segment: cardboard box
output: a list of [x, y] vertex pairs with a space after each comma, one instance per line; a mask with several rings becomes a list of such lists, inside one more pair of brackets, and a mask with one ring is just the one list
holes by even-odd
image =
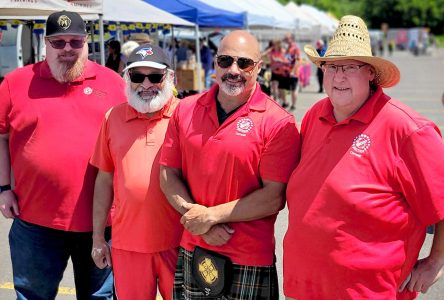
[[[176, 86], [177, 90], [192, 90], [196, 91], [199, 89], [198, 80], [198, 73], [196, 69], [177, 69], [176, 72], [176, 82], [177, 82]], [[201, 89], [203, 90], [205, 86], [204, 83], [204, 71], [202, 68], [200, 72], [201, 78]]]

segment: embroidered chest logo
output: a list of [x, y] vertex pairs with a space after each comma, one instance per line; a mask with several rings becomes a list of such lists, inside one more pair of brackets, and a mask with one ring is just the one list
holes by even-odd
[[83, 92], [84, 92], [85, 95], [90, 95], [93, 91], [91, 87], [85, 87]]
[[237, 122], [236, 131], [237, 129], [236, 135], [246, 136], [246, 132], [247, 134], [252, 129], [254, 125], [252, 120], [250, 118], [246, 117], [238, 120]]
[[367, 152], [371, 145], [371, 140], [369, 136], [365, 134], [361, 134], [354, 138], [352, 145], [352, 149], [350, 152], [350, 154], [360, 157], [366, 152]]
[[140, 55], [143, 60], [146, 56], [150, 56], [154, 54], [151, 47], [146, 47], [148, 48], [143, 48], [137, 51], [136, 54]]

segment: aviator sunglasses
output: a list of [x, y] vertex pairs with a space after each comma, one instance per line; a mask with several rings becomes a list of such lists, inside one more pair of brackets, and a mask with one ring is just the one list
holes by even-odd
[[162, 82], [164, 78], [165, 74], [161, 73], [144, 74], [135, 72], [133, 73], [134, 72], [130, 73], [129, 74], [129, 75], [131, 82], [136, 83], [141, 83], [145, 80], [145, 76], [152, 84], [157, 84]]
[[259, 61], [256, 62], [252, 59], [244, 57], [233, 56], [225, 55], [217, 55], [216, 58], [217, 65], [222, 68], [227, 68], [229, 67], [235, 62], [241, 70], [248, 72], [252, 70], [258, 62]]
[[72, 49], [78, 49], [82, 48], [85, 42], [85, 40], [83, 39], [75, 39], [68, 41], [67, 41], [60, 39], [61, 40], [56, 39], [54, 40], [48, 39], [49, 42], [54, 49], [64, 49], [67, 43], [69, 43]]

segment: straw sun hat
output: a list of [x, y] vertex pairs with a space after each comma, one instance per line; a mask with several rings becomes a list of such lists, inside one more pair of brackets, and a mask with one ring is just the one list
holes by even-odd
[[341, 18], [338, 27], [333, 36], [323, 57], [320, 57], [315, 48], [311, 45], [307, 45], [303, 48], [310, 60], [319, 67], [324, 62], [331, 62], [341, 60], [350, 59], [363, 62], [373, 66], [376, 72], [374, 83], [382, 87], [391, 87], [397, 84], [400, 79], [400, 73], [398, 68], [392, 62], [372, 55], [371, 48], [370, 39], [367, 27], [362, 19], [356, 16], [349, 15]]

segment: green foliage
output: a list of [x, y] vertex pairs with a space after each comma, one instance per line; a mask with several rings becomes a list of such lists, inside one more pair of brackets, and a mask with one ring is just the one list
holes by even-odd
[[382, 23], [387, 23], [390, 28], [427, 27], [429, 27], [433, 33], [440, 34], [444, 33], [444, 0], [277, 0], [284, 5], [291, 1], [300, 4], [309, 4], [328, 12], [339, 18], [344, 15], [349, 14], [353, 14], [362, 17], [367, 23], [370, 28], [380, 28]]

